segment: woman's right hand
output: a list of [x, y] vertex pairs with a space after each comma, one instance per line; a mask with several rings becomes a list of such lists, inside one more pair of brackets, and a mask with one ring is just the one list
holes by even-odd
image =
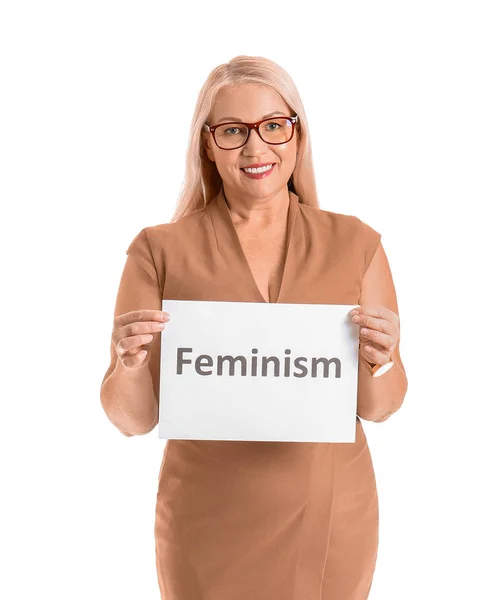
[[112, 339], [118, 358], [122, 365], [129, 369], [141, 368], [150, 362], [150, 349], [154, 334], [163, 331], [166, 324], [170, 319], [170, 314], [159, 310], [150, 310], [145, 309], [128, 312], [115, 317], [113, 326]]

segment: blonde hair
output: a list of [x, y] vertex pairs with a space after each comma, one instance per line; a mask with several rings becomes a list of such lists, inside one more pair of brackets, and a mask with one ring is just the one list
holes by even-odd
[[203, 146], [202, 128], [204, 123], [208, 122], [211, 111], [218, 94], [223, 88], [250, 83], [264, 85], [278, 93], [299, 118], [296, 131], [299, 131], [298, 153], [295, 168], [288, 184], [288, 189], [297, 195], [301, 203], [317, 207], [318, 203], [308, 126], [303, 104], [296, 87], [288, 73], [280, 66], [267, 58], [238, 55], [228, 62], [217, 67], [210, 73], [199, 94], [192, 119], [186, 159], [186, 172], [171, 223], [181, 218], [206, 207], [221, 189], [222, 181], [214, 162], [209, 159]]

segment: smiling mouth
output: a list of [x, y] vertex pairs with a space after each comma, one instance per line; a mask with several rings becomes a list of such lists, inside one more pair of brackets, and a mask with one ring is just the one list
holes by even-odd
[[277, 163], [270, 163], [260, 167], [251, 167], [241, 168], [244, 172], [251, 173], [263, 173], [272, 169], [276, 164]]

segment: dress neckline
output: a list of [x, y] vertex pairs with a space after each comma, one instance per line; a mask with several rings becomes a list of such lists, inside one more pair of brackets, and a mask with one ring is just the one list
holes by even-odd
[[262, 294], [257, 284], [243, 248], [236, 228], [233, 222], [222, 185], [220, 191], [208, 205], [220, 251], [227, 258], [230, 265], [234, 270], [234, 274], [240, 273], [242, 279], [241, 283], [248, 286], [248, 290], [261, 302], [269, 304], [281, 302], [287, 286], [293, 264], [293, 251], [295, 239], [295, 228], [296, 218], [300, 210], [299, 197], [289, 189], [289, 206], [287, 214], [287, 228], [284, 261], [280, 283], [276, 299], [268, 301]]

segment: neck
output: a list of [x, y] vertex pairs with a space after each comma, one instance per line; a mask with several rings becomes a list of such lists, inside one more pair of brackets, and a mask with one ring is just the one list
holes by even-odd
[[285, 227], [290, 201], [290, 193], [286, 186], [274, 194], [264, 197], [236, 196], [229, 191], [223, 190], [227, 205], [229, 209], [233, 223], [237, 227], [262, 231], [276, 229]]

